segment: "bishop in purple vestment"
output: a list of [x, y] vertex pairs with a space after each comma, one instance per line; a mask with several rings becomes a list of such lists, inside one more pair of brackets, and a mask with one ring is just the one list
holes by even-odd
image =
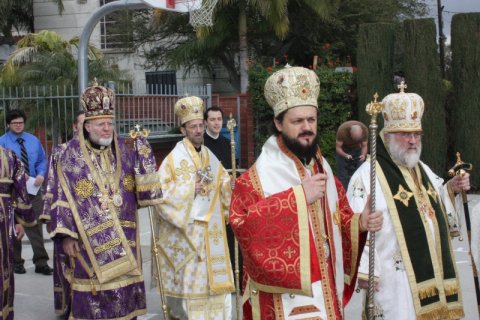
[[32, 209], [26, 187], [26, 181], [24, 168], [21, 162], [13, 152], [0, 146], [0, 246], [1, 250], [0, 259], [0, 301], [1, 305], [0, 320], [14, 319], [13, 304], [14, 294], [13, 255], [13, 236], [20, 240], [23, 235], [23, 226], [32, 226], [36, 224], [35, 215]]
[[50, 225], [51, 235], [55, 242], [61, 243], [64, 253], [69, 257], [70, 267], [65, 274], [71, 288], [69, 319], [131, 319], [146, 313], [146, 299], [141, 257], [137, 207], [159, 203], [161, 196], [161, 191], [155, 171], [156, 166], [152, 151], [147, 141], [139, 136], [135, 142], [118, 138], [113, 129], [114, 94], [111, 90], [95, 84], [82, 93], [81, 102], [85, 112], [85, 122], [77, 137], [67, 142], [65, 149], [52, 159], [52, 172], [47, 183], [50, 187]]

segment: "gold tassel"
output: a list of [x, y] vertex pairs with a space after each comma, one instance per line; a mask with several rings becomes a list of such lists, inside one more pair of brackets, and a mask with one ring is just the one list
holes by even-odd
[[431, 310], [419, 315], [417, 315], [417, 320], [432, 320], [445, 319], [445, 315], [449, 312], [446, 306], [442, 306], [433, 310]]
[[420, 300], [423, 300], [430, 297], [438, 295], [438, 289], [435, 287], [428, 287], [430, 288], [425, 288], [420, 290], [419, 292], [419, 296]]
[[445, 290], [446, 295], [449, 296], [456, 294], [458, 294], [459, 290], [458, 285], [454, 284], [456, 285], [453, 285], [445, 286], [444, 290]]
[[465, 317], [465, 316], [464, 312], [463, 307], [457, 307], [457, 308], [452, 310], [448, 310], [448, 314], [449, 318], [447, 319], [460, 319]]

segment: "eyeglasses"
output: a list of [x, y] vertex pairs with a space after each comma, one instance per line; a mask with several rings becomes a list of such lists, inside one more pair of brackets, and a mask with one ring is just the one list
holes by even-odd
[[22, 121], [13, 121], [9, 123], [11, 124], [9, 125], [21, 125], [25, 123]]
[[187, 128], [185, 129], [192, 130], [198, 129], [200, 130], [204, 130], [205, 126], [203, 123], [202, 124], [192, 125], [184, 126]]
[[404, 139], [409, 139], [414, 138], [416, 140], [420, 140], [423, 135], [423, 133], [417, 132], [399, 132], [398, 134]]

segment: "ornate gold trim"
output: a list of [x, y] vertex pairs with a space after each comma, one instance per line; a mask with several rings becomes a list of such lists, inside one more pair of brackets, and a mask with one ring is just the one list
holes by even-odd
[[52, 238], [58, 234], [65, 234], [69, 236], [74, 239], [78, 239], [79, 238], [78, 233], [72, 231], [64, 227], [57, 227], [56, 229], [49, 233], [50, 238]]
[[112, 249], [113, 248], [121, 244], [121, 242], [122, 242], [120, 238], [115, 238], [101, 245], [94, 247], [94, 250], [93, 250], [95, 254], [99, 254]]
[[108, 228], [112, 228], [114, 225], [114, 224], [113, 220], [108, 220], [94, 227], [87, 230], [86, 231], [87, 236], [91, 237], [93, 235], [103, 231]]
[[125, 220], [119, 220], [121, 226], [124, 227], [131, 228], [135, 228], [137, 227], [137, 223], [133, 221]]
[[60, 200], [57, 200], [56, 202], [52, 204], [51, 209], [52, 210], [57, 209], [55, 208], [60, 207], [70, 209], [70, 206], [68, 202]]

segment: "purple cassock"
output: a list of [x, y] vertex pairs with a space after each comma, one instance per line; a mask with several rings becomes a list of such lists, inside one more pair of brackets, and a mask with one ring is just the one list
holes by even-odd
[[[68, 308], [70, 299], [70, 285], [65, 275], [67, 271], [72, 268], [72, 266], [68, 257], [63, 251], [63, 247], [61, 241], [53, 241], [53, 254], [54, 258], [53, 261], [54, 265], [53, 269], [54, 295], [54, 308], [57, 315], [62, 315], [68, 312]], [[53, 164], [57, 162], [58, 157], [66, 148], [67, 144], [64, 143], [54, 148], [51, 152], [47, 173], [46, 180], [47, 181], [45, 194], [43, 212], [39, 217], [46, 225], [48, 231], [50, 227], [51, 215], [50, 217], [51, 208], [52, 192], [54, 179], [49, 179], [49, 177], [53, 177], [54, 171]]]
[[[51, 160], [47, 185], [46, 202], [43, 217], [49, 216], [50, 236], [54, 239], [56, 248], [55, 267], [59, 269], [54, 283], [56, 287], [62, 287], [62, 293], [56, 297], [56, 309], [64, 310], [65, 305], [69, 305], [69, 317], [76, 319], [130, 319], [146, 313], [146, 300], [141, 257], [137, 207], [158, 204], [161, 199], [161, 191], [155, 168], [155, 160], [148, 142], [142, 137], [124, 140], [114, 137], [113, 143], [107, 147], [94, 147], [81, 133], [66, 144]], [[65, 237], [71, 237], [78, 240], [80, 249], [75, 258], [68, 258], [63, 254], [62, 241]], [[70, 287], [70, 295], [65, 291]]]
[[2, 304], [2, 309], [0, 315], [0, 320], [14, 319], [13, 305], [14, 295], [13, 256], [13, 247], [14, 227], [15, 223], [19, 223], [25, 226], [32, 226], [36, 224], [35, 218], [26, 189], [26, 182], [24, 168], [21, 162], [17, 157], [14, 152], [0, 147], [0, 242], [1, 250], [0, 261], [1, 265], [0, 272], [1, 277], [0, 300]]

